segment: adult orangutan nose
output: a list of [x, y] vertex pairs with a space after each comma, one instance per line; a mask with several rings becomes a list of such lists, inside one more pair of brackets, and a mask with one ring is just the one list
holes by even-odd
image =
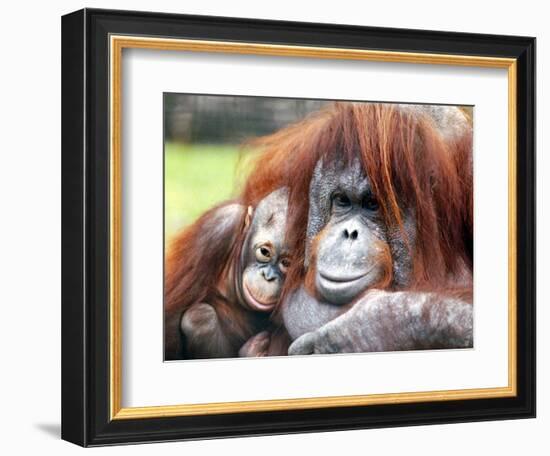
[[349, 231], [348, 229], [344, 229], [344, 230], [343, 234], [345, 239], [356, 240], [358, 237], [358, 230], [356, 229]]

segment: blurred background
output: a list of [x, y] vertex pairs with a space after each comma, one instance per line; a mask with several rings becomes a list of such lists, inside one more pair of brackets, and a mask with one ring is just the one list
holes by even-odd
[[[249, 139], [271, 133], [289, 124], [300, 120], [330, 102], [321, 100], [293, 99], [282, 98], [164, 93], [165, 167], [165, 241], [169, 242], [172, 236], [178, 231], [192, 223], [204, 212], [215, 205], [236, 195], [240, 183], [246, 176], [246, 155], [255, 152], [241, 146]], [[474, 112], [471, 107], [461, 107], [471, 120]]]
[[308, 114], [321, 108], [328, 101], [257, 97], [181, 94], [164, 93], [165, 167], [165, 240], [169, 241], [176, 232], [192, 223], [206, 210], [218, 203], [235, 196], [240, 180], [246, 173], [246, 154], [254, 152], [240, 147], [246, 140], [273, 132], [304, 117]]

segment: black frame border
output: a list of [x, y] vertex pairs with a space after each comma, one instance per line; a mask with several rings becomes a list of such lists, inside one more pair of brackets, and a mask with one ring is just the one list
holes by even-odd
[[[535, 139], [535, 38], [322, 24], [92, 9], [84, 9], [62, 17], [62, 438], [82, 446], [91, 446], [191, 439], [327, 431], [535, 417], [535, 302], [536, 298]], [[317, 409], [160, 418], [110, 420], [109, 365], [109, 40], [111, 34], [312, 46], [513, 58], [517, 60], [517, 221], [517, 278], [517, 396], [505, 398], [340, 407]]]

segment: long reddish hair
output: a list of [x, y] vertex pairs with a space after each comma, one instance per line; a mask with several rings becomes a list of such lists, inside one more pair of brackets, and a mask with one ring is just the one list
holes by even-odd
[[[246, 214], [244, 210], [232, 220], [232, 223], [220, 224], [219, 214], [224, 208], [235, 205], [235, 200], [220, 204], [204, 213], [199, 219], [176, 235], [171, 241], [166, 251], [165, 263], [164, 300], [164, 309], [165, 353], [166, 359], [179, 359], [182, 351], [179, 327], [181, 315], [193, 304], [201, 302], [212, 303], [212, 299], [220, 300], [221, 296], [218, 291], [221, 279], [238, 261], [244, 240]], [[235, 305], [235, 310], [232, 320], [236, 329], [244, 328], [246, 324]], [[222, 226], [223, 230], [212, 230], [213, 225]]]
[[251, 172], [242, 190], [242, 201], [253, 206], [275, 188], [285, 186], [289, 187], [289, 214], [287, 241], [292, 255], [292, 265], [287, 275], [283, 296], [303, 282], [305, 276], [304, 263], [305, 239], [309, 206], [309, 189], [313, 171], [319, 160], [328, 163], [339, 161], [349, 165], [358, 157], [369, 179], [387, 225], [403, 229], [403, 207], [414, 208], [416, 224], [415, 246], [410, 250], [413, 257], [413, 268], [410, 287], [418, 289], [461, 289], [471, 293], [471, 276], [473, 265], [473, 198], [472, 131], [469, 124], [458, 134], [444, 136], [431, 117], [417, 110], [389, 104], [347, 102], [331, 104], [301, 121], [271, 135], [254, 140], [247, 145], [258, 150]]

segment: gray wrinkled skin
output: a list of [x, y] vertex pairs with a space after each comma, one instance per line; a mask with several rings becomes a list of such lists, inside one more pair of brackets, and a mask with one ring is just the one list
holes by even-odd
[[347, 312], [315, 331], [307, 333], [293, 342], [289, 349], [289, 355], [374, 352], [426, 349], [461, 348], [473, 348], [473, 308], [471, 304], [452, 297], [447, 297], [432, 293], [406, 292], [388, 292], [374, 289], [363, 297]]
[[[370, 182], [362, 171], [359, 161], [355, 160], [350, 169], [345, 169], [343, 163], [335, 163], [331, 166], [323, 167], [321, 163], [316, 167], [310, 188], [310, 206], [307, 235], [308, 245], [322, 228], [323, 234], [317, 245], [316, 260], [316, 288], [321, 297], [332, 304], [342, 305], [348, 303], [371, 284], [380, 278], [382, 271], [370, 260], [381, 254], [379, 244], [375, 241], [385, 239], [383, 228], [377, 215], [367, 213], [361, 209], [361, 201], [370, 192]], [[332, 200], [335, 193], [344, 194], [350, 201], [352, 206], [338, 211]]]
[[283, 317], [284, 323], [291, 340], [294, 340], [306, 333], [314, 331], [343, 313], [348, 309], [344, 306], [340, 306], [320, 301], [309, 295], [307, 291], [301, 286], [289, 296], [285, 303], [283, 310]]
[[407, 209], [403, 211], [403, 228], [395, 227], [389, 229], [387, 233], [387, 241], [390, 247], [393, 263], [393, 285], [398, 288], [402, 288], [408, 285], [412, 271], [412, 258], [414, 257], [416, 240], [416, 223], [413, 209]]
[[[355, 160], [348, 169], [343, 163], [335, 163], [325, 166], [320, 161], [316, 166], [310, 187], [310, 206], [308, 220], [306, 248], [306, 267], [311, 260], [311, 242], [323, 229], [323, 236], [318, 242], [316, 256], [316, 288], [322, 299], [333, 304], [343, 305], [350, 302], [362, 292], [379, 280], [383, 271], [376, 259], [381, 253], [381, 243], [389, 245], [393, 261], [394, 285], [405, 286], [408, 282], [412, 267], [411, 260], [414, 249], [416, 227], [412, 210], [404, 211], [404, 231], [399, 228], [388, 229], [379, 214], [360, 209], [361, 200], [371, 192], [371, 186], [361, 167], [359, 160]], [[353, 205], [348, 211], [334, 211], [333, 197], [335, 193], [343, 193], [350, 199]], [[347, 233], [354, 233], [358, 236], [354, 239], [347, 237]]]
[[367, 178], [361, 168], [359, 160], [355, 160], [350, 169], [346, 169], [343, 163], [334, 163], [324, 166], [321, 160], [317, 163], [311, 180], [309, 195], [310, 204], [308, 216], [308, 223], [306, 235], [306, 261], [305, 265], [307, 266], [310, 258], [311, 243], [313, 239], [327, 224], [330, 218], [331, 198], [335, 190], [339, 188], [350, 190], [356, 194], [360, 194], [369, 188], [369, 183]]

